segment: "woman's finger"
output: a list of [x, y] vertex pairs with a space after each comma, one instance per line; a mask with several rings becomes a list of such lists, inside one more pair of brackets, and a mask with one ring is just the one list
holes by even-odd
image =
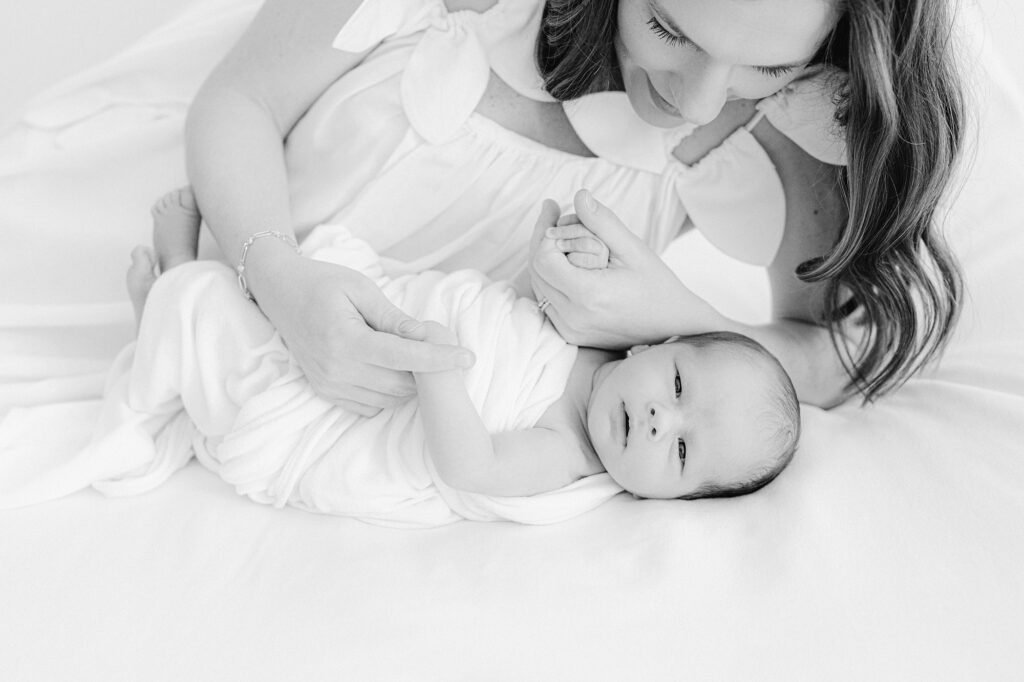
[[545, 235], [549, 239], [565, 239], [584, 238], [586, 237], [597, 240], [598, 239], [594, 233], [581, 223], [572, 223], [574, 224], [552, 227], [547, 229]]
[[552, 303], [545, 308], [544, 312], [548, 319], [563, 338], [569, 343], [578, 345], [578, 341], [579, 337], [576, 331], [571, 325], [567, 324], [566, 315], [563, 311], [562, 305], [567, 305], [568, 301], [564, 301], [560, 304]]
[[538, 216], [530, 242], [530, 251], [531, 257], [543, 241], [547, 229], [555, 226], [560, 218], [561, 211], [557, 203], [551, 199], [545, 199], [542, 203], [540, 212]]
[[416, 393], [416, 385], [411, 373], [407, 371], [393, 369], [364, 362], [353, 362], [346, 373], [345, 380], [354, 390], [363, 391], [377, 397], [372, 403], [381, 405], [394, 404], [394, 399], [401, 401]]
[[326, 367], [316, 364], [309, 366], [305, 373], [315, 391], [324, 398], [336, 402], [348, 400], [376, 407], [387, 407], [402, 403], [417, 392], [412, 375], [408, 372], [381, 367], [347, 357], [339, 357]]
[[358, 356], [369, 364], [384, 368], [413, 372], [430, 372], [470, 368], [475, 362], [475, 355], [469, 350], [458, 346], [437, 344], [407, 339], [388, 333], [371, 330], [367, 342], [359, 344], [362, 352]]
[[538, 275], [533, 277], [531, 281], [532, 288], [535, 300], [539, 302], [544, 300], [555, 301], [560, 301], [566, 298], [559, 289], [548, 282], [542, 277]]
[[611, 252], [619, 258], [635, 252], [637, 248], [646, 248], [642, 241], [626, 227], [618, 217], [608, 208], [596, 200], [588, 190], [581, 190], [574, 196], [574, 204], [577, 213], [582, 223], [593, 232], [595, 236], [606, 244]]
[[[395, 306], [375, 287], [371, 286], [356, 292], [352, 291], [351, 300], [368, 326], [360, 324], [355, 320], [349, 338], [354, 347], [348, 351], [351, 357], [357, 357], [368, 364], [395, 370], [428, 372], [471, 367], [475, 361], [473, 354], [467, 349], [457, 346], [433, 344], [419, 339], [424, 332], [421, 322], [409, 316]], [[412, 338], [402, 338], [407, 335]]]
[[331, 386], [318, 386], [313, 384], [314, 391], [324, 399], [352, 412], [364, 416], [374, 416], [382, 410], [396, 407], [407, 401], [411, 396], [400, 397], [381, 394], [369, 390], [356, 387], [348, 387], [342, 391], [337, 391]]

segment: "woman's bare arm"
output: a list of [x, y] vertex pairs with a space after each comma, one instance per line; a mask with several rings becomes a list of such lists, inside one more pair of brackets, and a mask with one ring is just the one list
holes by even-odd
[[[187, 171], [205, 220], [230, 262], [237, 262], [242, 245], [250, 235], [265, 230], [293, 233], [282, 142], [299, 119], [332, 82], [359, 63], [364, 56], [332, 49], [332, 39], [360, 4], [357, 0], [267, 0], [246, 33], [212, 73], [197, 95], [186, 120]], [[247, 282], [261, 308], [282, 335], [319, 394], [365, 415], [407, 399], [416, 390], [410, 371], [460, 367], [473, 361], [466, 351], [422, 343], [422, 326], [391, 305], [370, 281], [354, 271], [301, 258], [279, 239], [262, 239], [254, 242], [246, 257]]]
[[777, 357], [789, 374], [802, 401], [825, 408], [840, 404], [849, 395], [845, 388], [849, 379], [833, 346], [829, 331], [824, 322], [824, 283], [806, 283], [797, 279], [796, 270], [802, 262], [827, 255], [846, 221], [847, 213], [838, 182], [839, 168], [817, 161], [764, 119], [753, 130], [754, 136], [769, 155], [781, 179], [786, 198], [786, 224], [782, 244], [767, 270], [772, 294], [772, 323], [759, 326], [736, 325], [733, 329], [757, 340]]
[[[359, 0], [267, 0], [244, 35], [206, 80], [190, 108], [186, 128], [187, 169], [204, 216], [228, 259], [236, 262], [242, 243], [255, 231], [269, 229], [292, 233], [288, 189], [283, 153], [283, 141], [294, 125], [328, 86], [360, 61], [363, 55], [344, 52], [330, 47], [335, 34], [359, 5]], [[262, 281], [256, 261], [250, 262], [253, 289], [258, 291]], [[255, 258], [259, 248], [255, 243], [250, 258]]]

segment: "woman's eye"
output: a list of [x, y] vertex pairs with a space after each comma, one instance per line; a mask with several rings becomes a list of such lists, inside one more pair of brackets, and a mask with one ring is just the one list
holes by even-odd
[[683, 439], [679, 438], [678, 440], [677, 438], [678, 456], [681, 463], [685, 463], [686, 455], [686, 445]]
[[675, 377], [675, 395], [677, 399], [681, 394], [681, 378], [679, 374], [678, 370], [676, 370]]
[[[664, 26], [656, 17], [652, 16], [646, 22], [654, 34], [671, 45], [683, 45], [692, 44], [689, 39], [681, 35], [677, 35]], [[755, 70], [771, 78], [778, 78], [790, 73], [795, 70], [796, 66], [756, 66]]]
[[672, 45], [683, 45], [689, 42], [686, 38], [674, 34], [661, 24], [655, 17], [651, 17], [646, 23], [657, 36]]
[[757, 71], [772, 78], [777, 78], [787, 74], [793, 71], [796, 68], [792, 66], [760, 66], [755, 67]]

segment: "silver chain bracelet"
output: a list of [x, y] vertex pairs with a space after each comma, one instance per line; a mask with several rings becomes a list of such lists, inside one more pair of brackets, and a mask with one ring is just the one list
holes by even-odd
[[255, 299], [249, 290], [245, 276], [245, 266], [248, 250], [256, 240], [266, 237], [272, 237], [284, 242], [293, 248], [297, 254], [302, 254], [294, 237], [282, 233], [277, 231], [268, 230], [255, 233], [252, 235], [243, 243], [239, 262], [235, 269], [236, 270], [239, 287], [245, 297], [249, 300], [255, 302]]

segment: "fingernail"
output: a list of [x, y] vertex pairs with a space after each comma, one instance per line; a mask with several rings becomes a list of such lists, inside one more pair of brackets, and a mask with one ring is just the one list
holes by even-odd
[[409, 334], [416, 330], [419, 324], [416, 320], [407, 319], [399, 324], [399, 332], [403, 334]]
[[587, 209], [592, 212], [598, 210], [598, 205], [595, 199], [590, 191], [585, 191], [584, 196], [584, 204]]
[[455, 355], [455, 362], [458, 367], [465, 369], [471, 368], [475, 363], [475, 358], [472, 353], [463, 351]]

